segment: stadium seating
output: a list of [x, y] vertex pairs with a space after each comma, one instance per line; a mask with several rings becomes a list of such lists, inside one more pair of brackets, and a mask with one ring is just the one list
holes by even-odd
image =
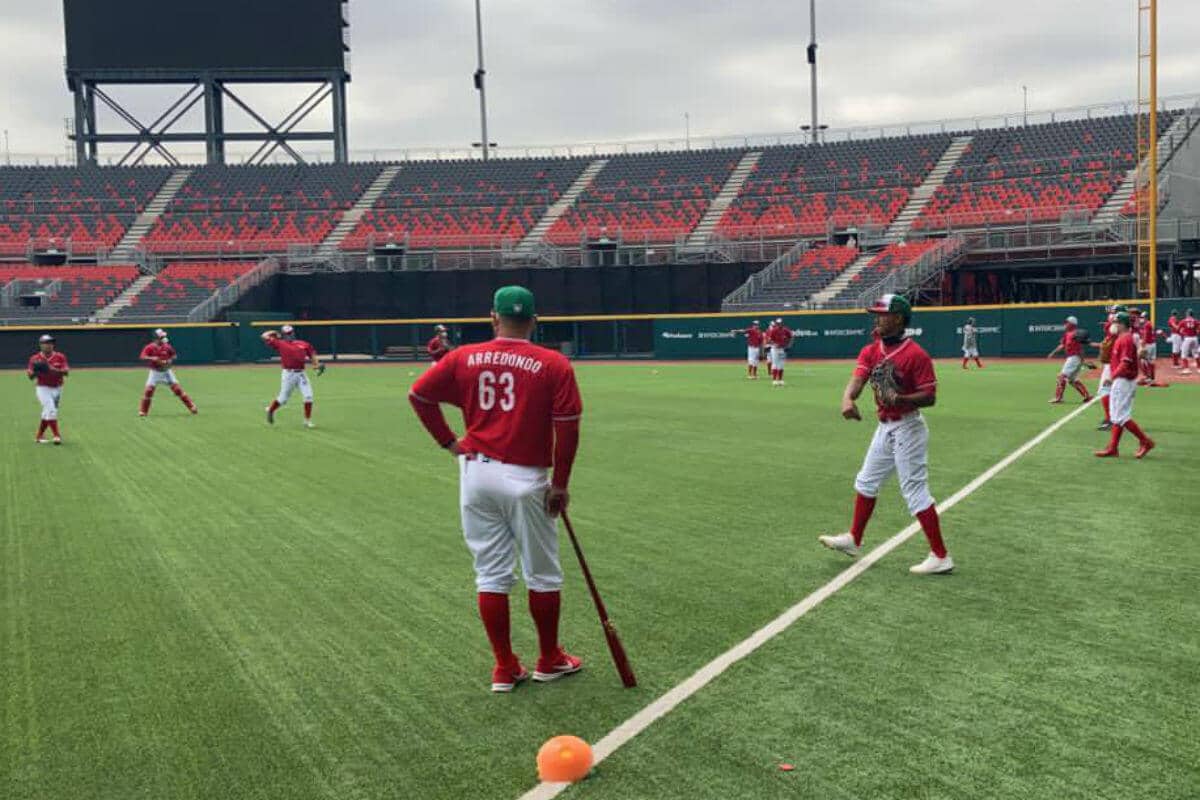
[[651, 243], [670, 242], [689, 233], [700, 220], [714, 196], [718, 193], [744, 153], [734, 149], [612, 156], [590, 186], [550, 229], [546, 240], [559, 245], [579, 244], [583, 238], [593, 240], [603, 238]]
[[262, 251], [281, 251], [294, 244], [316, 244], [323, 240], [381, 170], [382, 164], [351, 164], [242, 166], [209, 166], [196, 169], [142, 242], [148, 251], [162, 253], [207, 253], [237, 247]]
[[831, 301], [835, 304], [840, 301], [852, 299], [878, 282], [895, 269], [913, 264], [924, 255], [942, 243], [943, 239], [930, 239], [920, 241], [895, 243], [887, 246], [872, 258]]
[[837, 245], [812, 248], [806, 251], [798, 261], [756, 292], [755, 302], [783, 307], [790, 303], [801, 303], [827, 286], [859, 256], [858, 248]]
[[[980, 131], [914, 225], [914, 230], [1048, 222], [1058, 221], [1065, 212], [1094, 213], [1120, 184], [1129, 170], [1136, 165], [1136, 117], [1129, 115]], [[1165, 131], [1178, 115], [1176, 111], [1160, 113], [1159, 123]]]
[[116, 320], [144, 317], [150, 317], [162, 319], [185, 316], [201, 303], [217, 292], [257, 266], [257, 262], [184, 262], [168, 264], [149, 285], [134, 298], [130, 306], [118, 313]]
[[20, 265], [0, 265], [0, 288], [7, 288], [16, 280], [20, 290], [15, 295], [36, 294], [57, 284], [54, 295], [44, 299], [40, 306], [28, 307], [16, 304], [0, 307], [0, 319], [30, 322], [71, 319], [85, 319], [106, 305], [139, 276], [137, 266], [124, 265], [96, 267]]
[[74, 253], [93, 254], [97, 248], [114, 246], [136, 216], [154, 196], [170, 173], [170, 169], [161, 167], [136, 167], [132, 168], [0, 167], [0, 255], [25, 256], [31, 242], [38, 248], [70, 249]]
[[441, 162], [415, 162], [405, 165], [351, 234], [341, 243], [341, 249], [361, 249], [370, 241], [406, 241], [410, 247], [498, 246], [503, 240], [518, 241], [533, 227], [546, 209], [565, 191], [589, 162], [585, 159], [513, 159], [509, 160]]
[[950, 143], [950, 136], [941, 134], [813, 145], [767, 148], [737, 197], [717, 226], [717, 232], [727, 238], [792, 238], [825, 234], [830, 219], [837, 228], [868, 224], [886, 225], [897, 215], [907, 200], [911, 189], [920, 183]]

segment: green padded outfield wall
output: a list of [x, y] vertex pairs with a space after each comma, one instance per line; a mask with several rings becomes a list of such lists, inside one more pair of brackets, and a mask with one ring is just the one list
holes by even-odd
[[[789, 353], [792, 358], [853, 358], [870, 337], [871, 316], [865, 312], [804, 312], [676, 318], [659, 318], [654, 321], [654, 357], [664, 359], [745, 358], [745, 340], [738, 333], [756, 319], [765, 327], [770, 320], [781, 317], [796, 336]], [[1101, 334], [1105, 302], [1077, 304], [1044, 304], [916, 309], [910, 331], [935, 358], [961, 356], [962, 324], [973, 316], [979, 329], [979, 347], [983, 356], [1042, 357], [1057, 345], [1065, 318], [1073, 315], [1097, 337]], [[1182, 310], [1192, 304], [1200, 314], [1200, 301], [1180, 299], [1160, 301], [1158, 323], [1163, 328], [1170, 308]]]

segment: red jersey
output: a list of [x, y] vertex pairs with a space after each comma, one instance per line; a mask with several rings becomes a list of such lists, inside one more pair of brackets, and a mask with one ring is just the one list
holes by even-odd
[[1167, 323], [1169, 333], [1173, 335], [1178, 333], [1179, 329], [1179, 320], [1173, 315], [1168, 318]]
[[520, 339], [496, 338], [489, 342], [462, 346], [453, 350], [417, 380], [409, 393], [413, 399], [428, 404], [446, 403], [461, 408], [466, 430], [461, 443], [463, 448], [509, 464], [538, 467], [553, 466], [554, 422], [578, 420], [582, 413], [582, 403], [572, 366], [563, 354]]
[[1142, 345], [1152, 345], [1156, 343], [1157, 335], [1153, 324], [1147, 319], [1141, 327], [1139, 333]]
[[151, 342], [144, 347], [140, 355], [140, 360], [150, 362], [150, 368], [161, 371], [169, 368], [169, 362], [175, 359], [176, 351], [169, 343]]
[[777, 347], [786, 349], [791, 343], [793, 339], [793, 334], [791, 330], [784, 325], [778, 325], [768, 331], [768, 338], [771, 344]]
[[746, 337], [748, 347], [761, 347], [764, 341], [764, 333], [760, 328], [751, 326], [743, 332]]
[[[901, 394], [909, 394], [924, 390], [936, 391], [937, 382], [932, 359], [923, 348], [912, 339], [905, 338], [896, 345], [888, 345], [878, 339], [865, 346], [860, 352], [854, 372], [856, 376], [868, 380], [875, 366], [885, 361], [893, 363]], [[880, 405], [877, 398], [877, 411], [880, 421], [894, 421], [917, 410], [917, 406], [907, 402], [899, 402], [892, 405]]]
[[[63, 383], [65, 375], [60, 373], [66, 373], [69, 369], [67, 358], [61, 351], [53, 351], [47, 358], [40, 351], [30, 357], [27, 367], [27, 374], [36, 378], [36, 385], [50, 387], [60, 387]], [[34, 364], [39, 361], [46, 361], [52, 369], [59, 372], [34, 372]]]
[[283, 369], [290, 370], [303, 370], [311, 357], [315, 354], [314, 348], [307, 342], [299, 339], [287, 340], [277, 337], [265, 340], [267, 346], [273, 349], [279, 354]]
[[1131, 332], [1126, 332], [1118, 336], [1113, 346], [1111, 356], [1111, 366], [1113, 378], [1137, 379], [1138, 375], [1138, 357], [1137, 348]]
[[435, 336], [427, 342], [427, 351], [431, 359], [435, 362], [439, 361], [449, 352], [448, 349], [440, 336]]
[[1200, 333], [1200, 322], [1193, 317], [1186, 317], [1178, 323], [1179, 333], [1185, 338], [1197, 337]]
[[1082, 354], [1083, 347], [1076, 337], [1077, 328], [1071, 328], [1064, 331], [1061, 342], [1061, 346], [1068, 357], [1073, 356], [1078, 356]]

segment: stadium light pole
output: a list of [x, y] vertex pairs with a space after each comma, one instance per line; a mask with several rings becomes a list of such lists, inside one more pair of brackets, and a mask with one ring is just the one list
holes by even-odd
[[815, 4], [816, 0], [810, 0], [810, 42], [807, 49], [807, 59], [810, 66], [811, 84], [811, 120], [812, 142], [817, 144], [819, 135], [818, 114], [817, 63], [816, 21]]
[[690, 150], [690, 112], [684, 112], [685, 126], [685, 149]]
[[1023, 126], [1028, 127], [1028, 88], [1026, 85], [1022, 85], [1023, 97]]
[[484, 67], [482, 23], [481, 18], [481, 0], [475, 0], [476, 29], [478, 65], [474, 77], [474, 84], [479, 93], [481, 124], [481, 146], [482, 160], [486, 162], [489, 158], [489, 142], [487, 126], [485, 79], [486, 72]]

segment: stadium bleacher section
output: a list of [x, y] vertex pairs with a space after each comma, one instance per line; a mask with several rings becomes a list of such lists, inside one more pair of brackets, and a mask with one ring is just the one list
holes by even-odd
[[383, 167], [377, 163], [350, 164], [239, 166], [208, 166], [196, 169], [141, 243], [148, 251], [159, 253], [212, 253], [231, 246], [266, 251], [281, 251], [294, 244], [316, 245], [323, 240]]
[[239, 262], [198, 261], [168, 264], [144, 290], [134, 298], [129, 306], [118, 313], [114, 320], [121, 322], [136, 318], [170, 319], [183, 317], [215, 293], [256, 267], [258, 262], [249, 261]]
[[[980, 131], [912, 228], [919, 230], [941, 229], [1058, 221], [1064, 213], [1081, 212], [1091, 216], [1122, 182], [1128, 170], [1136, 165], [1136, 117], [1125, 115]], [[1179, 112], [1164, 112], [1159, 115], [1160, 129], [1167, 130]]]
[[413, 248], [438, 247], [498, 246], [504, 241], [519, 241], [588, 164], [588, 159], [514, 159], [485, 161], [423, 162], [406, 163], [383, 193], [340, 247], [345, 250], [361, 249], [371, 242], [404, 242]]
[[741, 158], [744, 150], [709, 150], [615, 156], [610, 158], [591, 185], [551, 228], [546, 237], [553, 245], [577, 245], [583, 239], [594, 240], [604, 238], [623, 241], [653, 243], [671, 242], [687, 234], [694, 228]]
[[25, 256], [31, 245], [43, 249], [68, 249], [74, 254], [94, 254], [97, 249], [114, 247], [135, 217], [154, 196], [171, 172], [165, 167], [0, 167], [0, 256]]
[[899, 268], [916, 263], [922, 256], [938, 247], [944, 241], [940, 239], [929, 239], [919, 241], [891, 243], [878, 253], [856, 274], [852, 277], [845, 288], [832, 298], [831, 303], [836, 304], [842, 301], [854, 298], [877, 283], [889, 273]]
[[919, 184], [951, 142], [951, 135], [929, 135], [766, 149], [750, 177], [717, 226], [717, 232], [727, 238], [785, 238], [825, 234], [830, 220], [837, 229], [866, 224], [885, 225], [899, 213], [913, 188]]
[[[18, 265], [0, 264], [0, 289], [4, 294], [4, 304], [0, 306], [0, 319], [15, 324], [32, 324], [53, 321], [84, 320], [109, 303], [139, 276], [138, 267], [131, 265], [119, 265], [95, 267]], [[26, 305], [21, 302], [22, 296], [41, 296], [41, 303], [37, 305]]]

